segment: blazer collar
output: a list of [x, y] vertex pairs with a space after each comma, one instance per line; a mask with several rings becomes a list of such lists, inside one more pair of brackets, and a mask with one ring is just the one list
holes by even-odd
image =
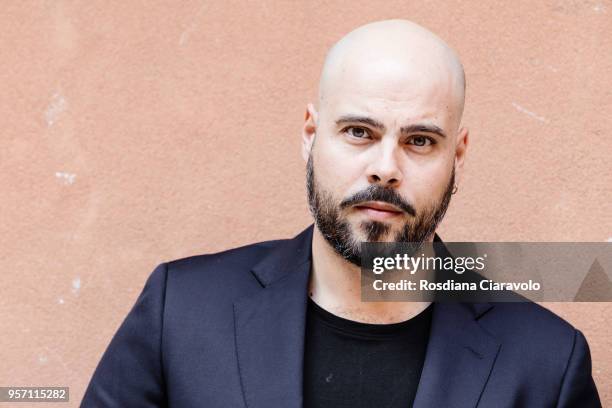
[[292, 239], [280, 242], [272, 251], [252, 268], [252, 272], [262, 287], [259, 291], [252, 295], [240, 299], [234, 303], [235, 338], [239, 371], [245, 404], [249, 408], [267, 408], [271, 407], [302, 408], [302, 398], [303, 360], [308, 281], [310, 272], [310, 259], [313, 225]]
[[[245, 403], [248, 408], [271, 407], [302, 408], [303, 361], [308, 282], [310, 273], [313, 224], [290, 240], [283, 241], [251, 269], [262, 288], [254, 294], [240, 299], [234, 303], [235, 335], [239, 370]], [[423, 368], [414, 404], [415, 408], [446, 406], [459, 407], [475, 407], [485, 386], [501, 344], [479, 325], [478, 319], [494, 306], [489, 304], [437, 303], [434, 309], [431, 331]], [[442, 242], [436, 234], [435, 239]]]
[[311, 263], [311, 255], [312, 239], [314, 226], [312, 224], [292, 239], [282, 241], [271, 252], [255, 265], [252, 268], [252, 272], [261, 285], [265, 287], [286, 275], [305, 263]]

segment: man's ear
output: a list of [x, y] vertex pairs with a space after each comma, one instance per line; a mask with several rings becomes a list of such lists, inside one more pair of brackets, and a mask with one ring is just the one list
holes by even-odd
[[455, 151], [455, 176], [456, 184], [459, 184], [462, 178], [465, 158], [466, 152], [469, 142], [469, 130], [465, 127], [461, 127], [458, 133], [457, 137], [457, 141]]
[[302, 130], [302, 155], [305, 161], [307, 161], [310, 154], [316, 133], [316, 128], [318, 121], [318, 113], [314, 107], [312, 103], [308, 103], [305, 115], [305, 121]]

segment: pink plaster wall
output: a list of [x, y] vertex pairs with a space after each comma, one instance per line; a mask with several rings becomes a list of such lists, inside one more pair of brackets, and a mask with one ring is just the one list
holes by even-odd
[[[0, 112], [2, 120], [0, 159], [0, 385], [63, 385], [71, 387], [71, 406], [77, 406], [100, 355], [136, 298], [150, 272], [160, 262], [261, 240], [293, 236], [310, 222], [305, 200], [304, 165], [299, 152], [299, 135], [305, 104], [314, 98], [319, 71], [326, 49], [345, 33], [367, 21], [396, 17], [409, 18], [435, 31], [461, 53], [468, 79], [467, 105], [464, 121], [473, 131], [466, 175], [440, 233], [445, 240], [542, 241], [604, 241], [612, 238], [612, 135], [612, 2], [608, 0], [565, 0], [496, 2], [466, 1], [216, 1], [4, 1], [0, 10]], [[612, 404], [612, 304], [557, 304], [549, 306], [584, 332], [591, 345], [596, 381], [605, 404]]]

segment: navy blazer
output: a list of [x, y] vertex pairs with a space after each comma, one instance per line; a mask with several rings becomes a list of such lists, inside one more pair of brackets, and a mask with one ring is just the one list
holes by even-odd
[[[262, 242], [214, 254], [194, 256], [160, 264], [149, 277], [140, 296], [113, 338], [95, 371], [80, 407], [111, 407], [302, 408], [303, 349], [313, 225], [292, 239]], [[414, 407], [601, 407], [592, 377], [589, 348], [582, 333], [560, 318], [534, 302], [516, 303], [438, 303], [434, 309], [431, 331]]]

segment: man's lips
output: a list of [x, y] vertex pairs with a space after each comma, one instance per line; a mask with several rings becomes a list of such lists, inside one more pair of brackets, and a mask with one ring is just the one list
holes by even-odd
[[354, 207], [359, 211], [364, 213], [372, 218], [379, 219], [386, 219], [400, 215], [404, 212], [396, 207], [390, 204], [382, 202], [366, 202]]
[[375, 201], [372, 201], [368, 202], [362, 203], [356, 206], [358, 208], [368, 208], [380, 211], [393, 212], [399, 213], [403, 212], [402, 210], [395, 206], [391, 204], [383, 202]]

